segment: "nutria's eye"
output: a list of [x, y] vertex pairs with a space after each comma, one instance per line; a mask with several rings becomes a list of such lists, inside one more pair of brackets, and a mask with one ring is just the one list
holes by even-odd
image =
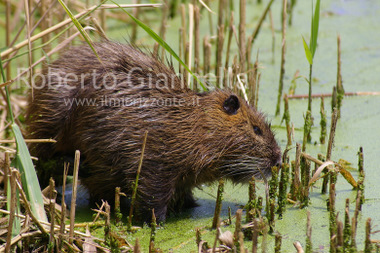
[[256, 135], [260, 135], [261, 137], [262, 133], [262, 130], [257, 126], [253, 126], [253, 129]]
[[231, 115], [235, 115], [240, 107], [240, 105], [238, 97], [234, 95], [232, 95], [226, 99], [223, 104], [223, 107], [226, 112]]

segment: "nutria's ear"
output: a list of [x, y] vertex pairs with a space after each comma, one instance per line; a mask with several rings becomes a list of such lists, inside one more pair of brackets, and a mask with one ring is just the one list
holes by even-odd
[[234, 95], [231, 95], [224, 101], [223, 106], [224, 110], [228, 113], [226, 114], [235, 115], [240, 107], [240, 103], [238, 97]]

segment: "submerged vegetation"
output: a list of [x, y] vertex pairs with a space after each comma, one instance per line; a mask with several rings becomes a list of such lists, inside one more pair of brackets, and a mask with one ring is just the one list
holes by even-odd
[[[292, 58], [289, 54], [285, 63], [287, 33], [297, 22], [296, 1], [234, 1], [230, 0], [178, 2], [165, 0], [159, 3], [120, 4], [116, 1], [101, 1], [92, 6], [89, 1], [0, 1], [0, 53], [1, 80], [0, 121], [0, 150], [5, 154], [0, 157], [1, 196], [0, 201], [0, 251], [35, 251], [64, 252], [69, 251], [98, 252], [191, 252], [271, 252], [312, 252], [318, 250], [334, 252], [373, 252], [380, 249], [380, 241], [376, 237], [379, 214], [371, 219], [372, 214], [365, 211], [368, 175], [376, 174], [373, 167], [367, 169], [366, 150], [358, 146], [358, 169], [351, 168], [356, 158], [340, 154], [333, 156], [334, 141], [342, 118], [343, 98], [353, 95], [379, 95], [375, 93], [345, 92], [342, 83], [341, 39], [338, 35], [336, 83], [331, 94], [311, 94], [312, 83], [319, 83], [312, 75], [318, 35], [322, 4], [317, 0], [311, 16], [311, 30], [309, 46], [304, 38], [297, 44], [300, 52], [304, 50], [309, 66], [309, 79], [305, 78], [309, 88], [308, 95], [283, 94], [284, 87], [290, 82], [284, 72]], [[268, 70], [269, 60], [263, 58], [259, 42], [262, 33], [270, 34], [273, 46], [266, 46], [273, 58], [281, 61], [276, 115], [280, 114], [280, 103], [284, 101], [284, 126], [275, 118], [273, 126], [279, 133], [277, 137], [283, 145], [283, 156], [281, 168], [272, 167], [272, 179], [260, 181], [254, 178], [246, 185], [241, 186], [247, 196], [237, 196], [238, 205], [225, 200], [232, 188], [222, 180], [216, 186], [196, 190], [198, 198], [208, 199], [212, 195], [210, 203], [203, 203], [211, 212], [195, 215], [186, 212], [172, 216], [165, 224], [157, 224], [154, 212], [150, 226], [137, 223], [133, 220], [133, 197], [131, 209], [125, 211], [120, 205], [121, 189], [115, 189], [115, 206], [105, 202], [90, 211], [88, 206], [85, 213], [94, 215], [82, 222], [76, 207], [80, 161], [80, 151], [75, 152], [74, 173], [68, 176], [68, 165], [62, 168], [63, 182], [50, 181], [50, 185], [41, 191], [32, 160], [26, 142], [52, 142], [56, 140], [24, 140], [22, 133], [24, 126], [24, 114], [28, 89], [25, 83], [33, 83], [33, 74], [40, 73], [42, 62], [52, 62], [62, 49], [79, 41], [91, 45], [94, 41], [115, 38], [111, 35], [121, 30], [128, 34], [132, 43], [147, 48], [160, 57], [173, 59], [173, 64], [189, 87], [200, 92], [218, 88], [230, 89], [239, 94], [255, 107], [260, 107], [271, 93], [271, 101], [275, 101], [275, 87], [262, 77]], [[320, 137], [311, 134], [312, 124], [312, 98], [321, 98]], [[302, 132], [301, 124], [293, 125], [292, 118], [303, 116], [302, 110], [294, 110], [295, 106], [305, 106], [297, 98], [309, 98], [302, 138], [296, 132]], [[59, 195], [55, 184], [62, 185], [62, 192], [72, 186], [71, 209], [66, 211], [65, 194]], [[277, 33], [276, 28], [281, 26], [281, 57], [275, 51]], [[139, 171], [143, 169], [144, 151], [141, 152], [134, 190], [138, 190]], [[283, 226], [304, 227], [304, 232], [294, 231], [294, 237]], [[330, 96], [332, 103], [331, 118], [325, 109], [325, 103]], [[338, 198], [337, 192], [350, 191], [346, 198]], [[266, 106], [274, 109], [274, 102]], [[321, 226], [329, 229], [321, 233]], [[292, 83], [296, 86], [297, 74]], [[250, 13], [251, 8], [255, 8], [255, 14]], [[318, 140], [313, 147], [313, 138]], [[331, 129], [327, 135], [328, 123]], [[347, 191], [347, 184], [353, 189]], [[299, 31], [300, 36], [307, 31]], [[245, 204], [240, 199], [248, 199]], [[379, 201], [375, 200], [378, 209]], [[224, 211], [228, 207], [228, 215]]]

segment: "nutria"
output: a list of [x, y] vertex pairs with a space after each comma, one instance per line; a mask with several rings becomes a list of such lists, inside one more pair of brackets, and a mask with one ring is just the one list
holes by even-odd
[[264, 116], [240, 97], [227, 90], [216, 90], [209, 92], [197, 93], [187, 88], [175, 73], [173, 67], [167, 67], [162, 61], [151, 54], [144, 53], [136, 47], [112, 42], [94, 43], [100, 61], [89, 47], [84, 45], [71, 48], [61, 55], [59, 59], [45, 69], [35, 85], [33, 99], [31, 95], [27, 116], [30, 138], [53, 138], [58, 141], [54, 144], [37, 144], [31, 147], [32, 154], [46, 160], [56, 154], [63, 155], [73, 155], [76, 149], [81, 151], [81, 163], [85, 169], [81, 181], [95, 199], [114, 199], [114, 187], [120, 187], [129, 197], [135, 180], [143, 143], [144, 133], [148, 130], [148, 135], [138, 187], [136, 211], [144, 219], [149, 219], [153, 207], [157, 220], [164, 221], [168, 212], [195, 205], [192, 193], [193, 188], [202, 184], [215, 181], [222, 177], [238, 182], [248, 181], [252, 176], [270, 175], [271, 167], [280, 164], [281, 151]]

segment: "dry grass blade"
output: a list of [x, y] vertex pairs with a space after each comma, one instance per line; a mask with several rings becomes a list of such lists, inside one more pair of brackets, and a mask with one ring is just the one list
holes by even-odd
[[[25, 139], [25, 142], [28, 143], [54, 143], [57, 141], [53, 139]], [[0, 140], [0, 143], [16, 143], [16, 140]]]
[[133, 8], [150, 7], [160, 7], [163, 5], [161, 4], [122, 4], [118, 5], [112, 4], [102, 4], [99, 9], [109, 9], [126, 8]]
[[209, 12], [213, 14], [217, 14], [215, 12], [210, 9], [208, 5], [201, 0], [199, 0], [199, 1], [204, 8], [205, 6], [205, 9]]
[[231, 248], [235, 245], [234, 244], [233, 238], [234, 236], [232, 232], [228, 230], [223, 233], [221, 231], [219, 227], [219, 238], [218, 238], [221, 242], [223, 244]]
[[9, 85], [14, 82], [14, 80], [10, 80], [4, 83], [0, 84], [0, 88], [4, 87], [8, 85]]
[[96, 248], [95, 244], [92, 239], [91, 236], [91, 234], [87, 225], [86, 230], [86, 234], [90, 237], [86, 238], [85, 239], [83, 245], [83, 253], [97, 252]]
[[16, 150], [11, 148], [0, 146], [0, 150], [4, 151], [5, 152], [9, 152], [13, 154], [17, 153], [16, 152]]
[[334, 165], [334, 162], [330, 161], [327, 161], [325, 162], [319, 167], [318, 168], [311, 179], [310, 179], [309, 183], [309, 187], [316, 181], [320, 178], [319, 176], [325, 168], [329, 166], [330, 165]]
[[249, 101], [246, 89], [245, 90], [244, 84], [240, 77], [240, 75], [237, 75], [237, 79], [238, 81], [239, 87], [243, 95], [244, 98], [248, 103]]
[[297, 251], [297, 253], [304, 253], [304, 251], [300, 242], [298, 241], [294, 242], [293, 244]]

